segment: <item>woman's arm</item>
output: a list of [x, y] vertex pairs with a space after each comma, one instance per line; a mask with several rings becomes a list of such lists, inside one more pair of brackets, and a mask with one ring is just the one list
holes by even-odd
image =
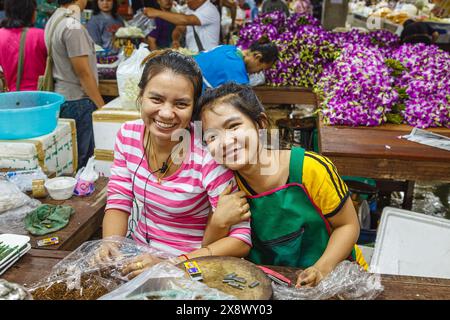
[[103, 228], [103, 238], [111, 236], [120, 236], [125, 237], [128, 229], [128, 221], [129, 213], [120, 210], [114, 209], [106, 210], [103, 221], [102, 230]]
[[186, 27], [184, 26], [176, 26], [173, 31], [172, 34], [172, 47], [176, 49], [178, 49], [180, 46], [180, 41], [181, 37], [186, 31]]
[[335, 268], [337, 264], [346, 259], [350, 254], [359, 236], [360, 227], [356, 212], [352, 202], [349, 197], [340, 211], [335, 215], [328, 219], [333, 229], [327, 246], [325, 251], [317, 262], [312, 267], [307, 269], [298, 276], [297, 286], [315, 286], [318, 282]]
[[236, 238], [230, 237], [226, 237], [209, 244], [209, 245], [191, 252], [185, 255], [190, 259], [203, 256], [208, 256], [212, 255], [217, 256], [232, 256], [241, 258], [247, 256], [249, 252], [251, 247], [243, 241]]
[[148, 36], [147, 38], [147, 42], [151, 51], [157, 50], [158, 48], [156, 40], [154, 37]]

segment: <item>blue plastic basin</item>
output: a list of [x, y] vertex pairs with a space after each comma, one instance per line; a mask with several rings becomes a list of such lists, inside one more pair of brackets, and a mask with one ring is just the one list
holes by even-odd
[[19, 92], [0, 93], [0, 140], [6, 140], [27, 139], [51, 133], [56, 128], [61, 104], [65, 101], [64, 96], [53, 92], [35, 91], [23, 91]]

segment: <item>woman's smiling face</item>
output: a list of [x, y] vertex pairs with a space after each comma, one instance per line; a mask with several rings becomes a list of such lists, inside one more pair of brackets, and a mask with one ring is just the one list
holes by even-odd
[[172, 134], [177, 130], [187, 128], [191, 120], [194, 103], [194, 87], [191, 81], [187, 77], [175, 73], [169, 70], [165, 70], [156, 75], [149, 80], [144, 90], [141, 100], [141, 116], [147, 128], [154, 139], [162, 141], [171, 141]]
[[204, 110], [201, 117], [204, 134], [204, 139], [209, 150], [217, 162], [222, 164], [232, 170], [240, 170], [249, 164], [257, 163], [258, 155], [259, 135], [255, 123], [246, 115], [229, 103], [219, 103]]

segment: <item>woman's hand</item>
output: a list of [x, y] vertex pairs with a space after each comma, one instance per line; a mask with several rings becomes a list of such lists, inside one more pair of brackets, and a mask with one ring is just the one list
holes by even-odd
[[323, 268], [324, 267], [321, 268], [315, 265], [314, 265], [310, 267], [301, 272], [298, 277], [296, 285], [296, 288], [307, 287], [314, 287], [318, 285], [332, 270], [332, 268], [327, 268], [329, 267]]
[[106, 243], [102, 243], [95, 253], [93, 259], [92, 264], [106, 264], [111, 263], [118, 260], [118, 258], [122, 255], [117, 244], [116, 243], [112, 243], [104, 242]]
[[230, 227], [243, 221], [248, 220], [251, 216], [250, 207], [247, 201], [245, 192], [240, 191], [231, 194], [232, 187], [231, 182], [220, 195], [217, 207], [214, 213], [212, 214], [211, 223], [219, 227], [223, 228]]
[[122, 275], [128, 277], [130, 280], [134, 278], [140, 274], [145, 270], [163, 261], [163, 260], [153, 255], [149, 254], [143, 254], [133, 259], [132, 261], [125, 265], [121, 272]]

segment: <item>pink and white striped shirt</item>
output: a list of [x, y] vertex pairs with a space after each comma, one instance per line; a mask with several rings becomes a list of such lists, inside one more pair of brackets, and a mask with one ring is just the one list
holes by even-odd
[[[199, 138], [195, 138], [192, 128], [189, 152], [178, 170], [170, 176], [163, 179], [159, 185], [156, 175], [152, 174], [144, 155], [143, 140], [145, 126], [142, 119], [124, 123], [117, 135], [114, 154], [114, 160], [108, 185], [108, 196], [106, 209], [117, 209], [131, 214], [133, 207], [133, 201], [137, 201], [139, 207], [143, 207], [139, 212], [137, 226], [131, 235], [138, 243], [147, 244], [154, 249], [173, 255], [183, 254], [200, 248], [206, 226], [208, 215], [217, 205], [219, 195], [232, 180], [234, 192], [237, 188], [232, 171], [216, 163]], [[251, 246], [250, 227], [250, 222], [246, 221], [230, 227], [229, 236], [239, 239]]]

